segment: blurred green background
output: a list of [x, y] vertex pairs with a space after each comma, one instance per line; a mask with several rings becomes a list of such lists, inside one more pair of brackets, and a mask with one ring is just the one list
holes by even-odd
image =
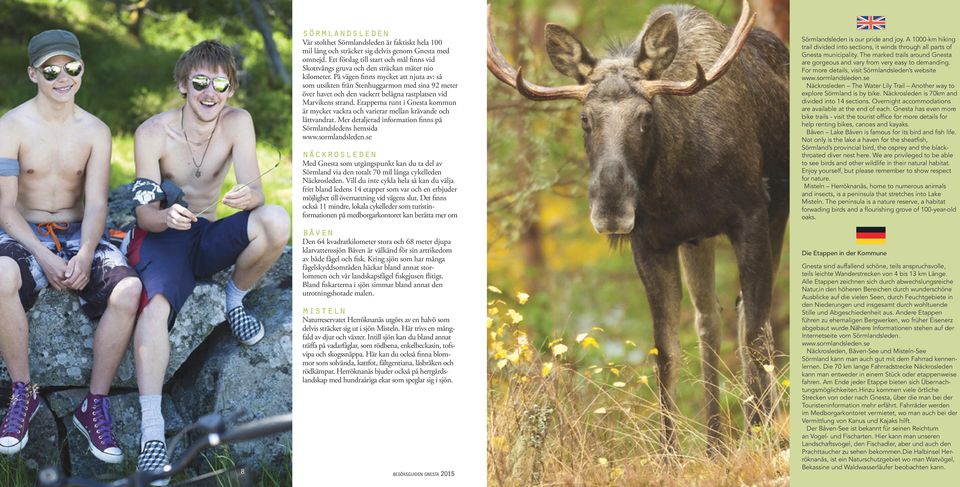
[[[259, 162], [263, 170], [276, 164], [279, 149], [283, 163], [264, 178], [263, 184], [268, 203], [281, 205], [291, 212], [291, 90], [290, 86], [292, 1], [288, 0], [217, 0], [200, 2], [179, 0], [0, 0], [0, 114], [36, 95], [36, 88], [26, 76], [26, 46], [32, 36], [44, 30], [59, 28], [73, 31], [79, 37], [86, 68], [76, 103], [105, 122], [113, 133], [111, 188], [130, 182], [134, 178], [133, 133], [141, 122], [155, 114], [183, 104], [173, 81], [173, 67], [180, 54], [202, 39], [217, 39], [233, 49], [238, 58], [240, 86], [230, 103], [250, 111], [257, 129]], [[223, 185], [224, 193], [236, 184], [232, 170]], [[235, 211], [222, 205], [217, 214], [224, 216]]]
[[[522, 291], [532, 295], [522, 311], [533, 344], [543, 352], [551, 339], [570, 338], [599, 326], [604, 332], [592, 331], [602, 347], [579, 350], [583, 363], [641, 363], [653, 345], [652, 324], [644, 291], [628, 249], [610, 249], [606, 238], [598, 235], [590, 225], [587, 192], [589, 172], [579, 119], [580, 104], [575, 101], [531, 102], [488, 74], [488, 282], [508, 295]], [[546, 54], [543, 33], [546, 22], [558, 23], [575, 33], [595, 57], [602, 57], [613, 42], [630, 42], [639, 32], [650, 11], [662, 2], [593, 1], [500, 0], [492, 2], [493, 29], [500, 49], [511, 64], [524, 67], [524, 76], [533, 83], [552, 86], [576, 83], [555, 71]], [[723, 311], [724, 325], [721, 355], [728, 369], [721, 370], [727, 378], [739, 376], [739, 358], [737, 354], [735, 300], [739, 287], [735, 261], [728, 241], [723, 237], [717, 257], [718, 295]], [[684, 380], [677, 393], [682, 412], [695, 415], [704, 395], [701, 385], [693, 383], [700, 378], [699, 355], [691, 305], [685, 291], [681, 327]], [[777, 276], [772, 315], [782, 354], [788, 351], [788, 253], [785, 249]], [[729, 26], [737, 22], [740, 1], [704, 0], [690, 3], [712, 13]]]

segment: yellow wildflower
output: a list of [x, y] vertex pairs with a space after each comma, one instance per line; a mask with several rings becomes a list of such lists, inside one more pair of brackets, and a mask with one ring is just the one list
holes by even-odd
[[597, 341], [592, 337], [587, 337], [581, 341], [581, 346], [584, 348], [592, 347], [597, 348], [599, 349], [599, 345]]
[[551, 372], [553, 368], [553, 362], [547, 362], [543, 364], [541, 371], [541, 377], [547, 377]]

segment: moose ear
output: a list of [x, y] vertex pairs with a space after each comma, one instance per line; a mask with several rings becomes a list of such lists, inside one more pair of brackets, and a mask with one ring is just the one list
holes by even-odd
[[545, 30], [546, 46], [551, 62], [558, 71], [565, 75], [575, 79], [581, 84], [585, 83], [588, 76], [593, 70], [597, 62], [590, 53], [576, 37], [566, 29], [556, 24], [547, 24]]
[[640, 42], [641, 46], [640, 51], [635, 60], [634, 64], [647, 79], [657, 79], [672, 62], [678, 49], [678, 34], [675, 16], [671, 13], [664, 13], [648, 26], [644, 33]]

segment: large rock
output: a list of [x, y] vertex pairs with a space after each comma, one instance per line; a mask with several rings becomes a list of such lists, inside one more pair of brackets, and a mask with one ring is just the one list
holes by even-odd
[[[124, 454], [124, 462], [116, 465], [105, 463], [97, 459], [90, 453], [87, 441], [73, 423], [72, 416], [76, 407], [86, 394], [87, 389], [71, 389], [48, 394], [51, 408], [63, 427], [66, 435], [71, 474], [103, 480], [111, 480], [131, 474], [139, 452], [140, 418], [139, 394], [134, 393], [110, 395], [111, 406], [110, 411], [113, 424], [112, 430], [119, 446]], [[173, 404], [168, 395], [164, 395], [162, 405], [167, 437], [171, 437], [186, 426]]]
[[[278, 287], [265, 287], [252, 292], [245, 301], [247, 308], [264, 323], [266, 331], [264, 339], [252, 347], [242, 346], [231, 336], [225, 325], [211, 336], [209, 350], [196, 366], [174, 381], [172, 390], [175, 403], [183, 416], [188, 416], [191, 411], [215, 412], [225, 416], [241, 411], [246, 411], [245, 419], [250, 420], [291, 412], [292, 403], [291, 292]], [[232, 461], [257, 471], [261, 465], [288, 461], [292, 443], [289, 432], [281, 435], [229, 446]]]
[[135, 221], [135, 217], [134, 210], [136, 203], [132, 198], [130, 194], [132, 183], [116, 187], [108, 196], [108, 217], [112, 224], [112, 228], [124, 228]]
[[[258, 289], [272, 287], [278, 287], [284, 289], [292, 289], [292, 250], [290, 246], [286, 246], [284, 250], [278, 258], [274, 265], [267, 271], [255, 285], [253, 289]], [[212, 280], [224, 286], [232, 275], [233, 271], [232, 267], [213, 275]]]
[[[266, 326], [266, 337], [254, 347], [240, 347], [225, 323], [223, 286], [233, 269], [219, 273], [210, 281], [200, 283], [185, 304], [170, 335], [171, 355], [165, 378], [163, 409], [168, 439], [189, 423], [210, 411], [228, 415], [244, 408], [249, 419], [284, 413], [291, 411], [292, 363], [291, 324], [291, 289], [292, 253], [289, 246], [245, 300], [246, 305]], [[71, 423], [73, 410], [86, 393], [89, 382], [95, 326], [81, 311], [76, 295], [47, 288], [42, 292], [36, 305], [28, 312], [31, 379], [40, 385], [44, 402], [31, 424], [29, 444], [21, 455], [30, 468], [62, 464], [75, 474], [107, 479], [130, 474], [139, 448], [140, 411], [131, 351], [127, 350], [112, 385], [111, 397], [114, 432], [128, 460], [119, 467], [111, 467], [95, 459], [88, 451], [86, 441]], [[235, 445], [230, 448], [232, 460], [255, 469], [264, 464], [289, 461], [290, 434], [282, 437]], [[120, 188], [110, 195], [110, 218], [116, 227], [132, 220], [132, 205]], [[9, 390], [9, 379], [5, 367], [0, 362], [0, 391]], [[198, 463], [198, 470], [204, 470], [204, 464]]]
[[[92, 364], [95, 325], [80, 311], [78, 299], [71, 293], [47, 288], [41, 294], [37, 302], [28, 314], [31, 379], [42, 387], [53, 386], [83, 387], [89, 384]], [[169, 380], [190, 355], [225, 317], [224, 307], [225, 293], [221, 286], [211, 282], [199, 283], [184, 305], [170, 334], [170, 360], [165, 379]], [[128, 348], [113, 381], [113, 387], [136, 387], [136, 376], [131, 350]], [[6, 368], [1, 368], [0, 372], [6, 380]]]

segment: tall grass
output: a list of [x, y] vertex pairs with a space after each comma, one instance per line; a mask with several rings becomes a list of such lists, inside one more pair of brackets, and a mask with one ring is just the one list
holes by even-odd
[[246, 466], [238, 465], [232, 455], [229, 446], [220, 447], [210, 452], [203, 454], [203, 460], [206, 465], [208, 472], [225, 472], [211, 480], [216, 480], [206, 485], [215, 485], [219, 487], [240, 487], [250, 485], [261, 487], [287, 487], [292, 486], [292, 451], [288, 443], [284, 461], [274, 464], [261, 463], [256, 473]]
[[28, 466], [25, 459], [19, 455], [9, 457], [5, 456], [0, 456], [0, 486], [8, 487], [31, 487], [36, 485], [36, 475]]
[[[643, 359], [630, 363], [609, 361], [605, 352], [605, 330], [599, 326], [573, 337], [555, 337], [538, 350], [531, 344], [522, 312], [527, 295], [508, 296], [492, 287], [488, 313], [488, 484], [492, 486], [648, 486], [706, 486], [789, 485], [788, 370], [779, 371], [778, 393], [781, 411], [770, 425], [742, 431], [743, 405], [750, 397], [736, 371], [724, 368], [721, 372], [724, 455], [712, 458], [707, 454], [703, 393], [694, 404], [680, 403], [681, 413], [675, 418], [681, 447], [676, 455], [661, 454], [660, 431], [661, 414], [657, 397], [655, 348], [648, 349], [628, 340], [620, 346], [643, 350]], [[695, 367], [682, 367], [681, 380], [685, 386], [703, 389]], [[685, 356], [681, 361], [697, 363], [696, 357]]]

